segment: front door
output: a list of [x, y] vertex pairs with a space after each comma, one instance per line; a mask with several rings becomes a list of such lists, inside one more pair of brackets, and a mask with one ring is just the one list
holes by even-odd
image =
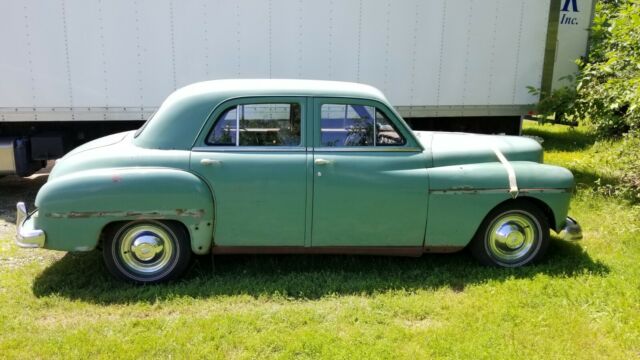
[[304, 132], [306, 98], [254, 98], [233, 101], [216, 111], [208, 122], [208, 128], [192, 151], [190, 168], [205, 179], [213, 190], [215, 207], [214, 246], [304, 246], [307, 186], [307, 155]]
[[407, 129], [385, 105], [362, 100], [346, 99], [316, 98], [314, 102], [314, 136], [313, 167], [314, 171], [312, 241], [312, 247], [341, 246], [399, 247], [410, 246], [422, 246], [426, 227], [428, 193], [427, 158]]

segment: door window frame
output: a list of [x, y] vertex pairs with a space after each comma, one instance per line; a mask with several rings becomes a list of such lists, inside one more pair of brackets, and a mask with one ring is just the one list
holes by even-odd
[[[349, 152], [422, 152], [423, 148], [409, 129], [408, 125], [383, 103], [375, 100], [358, 98], [330, 97], [315, 97], [312, 99], [313, 123], [313, 145], [314, 151]], [[389, 121], [398, 132], [405, 140], [405, 144], [394, 146], [376, 146], [372, 145], [368, 146], [323, 146], [321, 140], [321, 107], [326, 104], [339, 105], [360, 105], [373, 107], [376, 111], [380, 111]], [[374, 112], [374, 122], [375, 120], [375, 110]]]
[[[235, 98], [224, 101], [217, 105], [208, 117], [200, 131], [191, 151], [208, 152], [221, 152], [225, 151], [242, 152], [277, 152], [306, 151], [311, 146], [308, 133], [311, 128], [308, 124], [308, 119], [311, 119], [309, 112], [310, 106], [308, 106], [309, 98], [305, 96], [257, 96], [253, 97], [243, 97]], [[300, 144], [293, 146], [249, 146], [227, 145], [211, 145], [206, 143], [207, 138], [215, 125], [215, 124], [229, 108], [240, 105], [269, 104], [295, 104], [300, 105]]]

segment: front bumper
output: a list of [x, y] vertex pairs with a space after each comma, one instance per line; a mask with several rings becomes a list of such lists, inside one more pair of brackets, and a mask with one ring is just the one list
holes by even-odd
[[16, 206], [17, 210], [16, 221], [16, 244], [23, 248], [40, 248], [44, 247], [46, 237], [44, 231], [33, 227], [33, 217], [30, 217], [27, 211], [26, 206], [23, 202], [18, 202]]
[[582, 240], [583, 236], [581, 227], [576, 220], [570, 217], [566, 217], [565, 227], [560, 231], [559, 236], [565, 240], [572, 241]]

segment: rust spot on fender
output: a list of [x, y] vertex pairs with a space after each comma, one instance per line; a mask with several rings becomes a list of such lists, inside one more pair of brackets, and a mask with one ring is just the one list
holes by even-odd
[[201, 218], [203, 217], [205, 213], [205, 209], [181, 209], [179, 208], [175, 210], [177, 216], [184, 216], [188, 217]]
[[71, 219], [76, 218], [115, 217], [143, 219], [153, 219], [166, 218], [170, 216], [175, 216], [201, 218], [205, 215], [205, 209], [177, 209], [173, 211], [165, 210], [139, 211], [72, 211], [64, 213], [56, 212], [45, 213], [43, 216], [53, 218], [67, 218]]

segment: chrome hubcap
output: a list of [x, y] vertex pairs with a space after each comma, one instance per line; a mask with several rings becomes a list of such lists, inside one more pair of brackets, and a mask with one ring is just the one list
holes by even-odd
[[123, 265], [136, 272], [144, 274], [151, 274], [162, 270], [171, 262], [174, 253], [173, 236], [165, 229], [162, 226], [153, 224], [139, 224], [126, 229], [121, 235], [118, 249]]
[[141, 261], [148, 261], [152, 259], [158, 254], [162, 252], [163, 248], [162, 240], [154, 235], [142, 235], [134, 240], [132, 245], [131, 250], [136, 258]]
[[511, 213], [498, 217], [489, 228], [488, 237], [488, 248], [491, 253], [497, 260], [509, 263], [518, 262], [529, 255], [535, 242], [538, 232], [537, 223], [529, 216], [523, 213]]

